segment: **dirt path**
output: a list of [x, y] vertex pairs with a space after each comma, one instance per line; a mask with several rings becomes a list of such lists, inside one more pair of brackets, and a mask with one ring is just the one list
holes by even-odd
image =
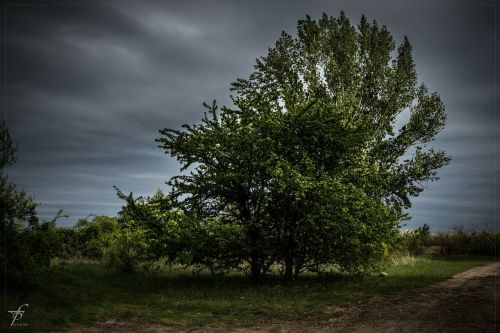
[[[409, 292], [405, 292], [392, 296], [376, 296], [366, 303], [348, 319], [340, 320], [335, 331], [348, 332], [494, 332], [500, 330], [500, 303], [498, 286], [500, 270], [500, 262], [472, 269], [456, 275], [448, 280]], [[330, 330], [324, 328], [325, 333]]]
[[82, 332], [87, 333], [108, 332], [112, 333], [133, 332], [147, 332], [151, 333], [170, 332], [197, 332], [221, 333], [232, 332], [246, 333], [283, 332], [495, 332], [500, 331], [500, 303], [498, 287], [500, 271], [500, 261], [486, 266], [477, 267], [456, 275], [448, 280], [411, 291], [402, 292], [394, 295], [388, 296], [377, 295], [360, 306], [344, 308], [336, 307], [330, 307], [316, 320], [312, 318], [307, 320], [294, 322], [285, 322], [279, 325], [248, 328], [226, 327], [206, 327], [194, 329], [183, 329], [158, 325], [129, 322], [113, 322], [99, 323], [93, 326], [72, 329], [68, 333]]

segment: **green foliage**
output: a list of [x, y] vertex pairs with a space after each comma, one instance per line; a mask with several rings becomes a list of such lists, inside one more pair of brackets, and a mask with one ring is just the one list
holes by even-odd
[[201, 269], [206, 268], [213, 272], [220, 272], [232, 268], [236, 268], [240, 265], [242, 256], [245, 254], [240, 251], [239, 243], [243, 237], [243, 231], [240, 226], [225, 222], [224, 220], [219, 218], [200, 219], [185, 216], [180, 222], [181, 227], [182, 251], [178, 253], [177, 262], [186, 266], [197, 267]]
[[148, 247], [148, 245], [145, 240], [146, 229], [136, 227], [135, 229], [127, 228], [121, 228], [115, 233], [107, 235], [106, 241], [110, 243], [105, 247], [105, 257], [108, 267], [115, 268], [123, 272], [133, 272], [135, 269], [135, 265], [140, 261], [145, 260]]
[[74, 228], [60, 227], [55, 227], [54, 230], [55, 236], [58, 240], [57, 245], [55, 251], [58, 258], [70, 259], [75, 257], [80, 256], [78, 249], [79, 243], [78, 245], [77, 233]]
[[117, 219], [113, 217], [103, 216], [96, 216], [91, 220], [83, 219], [79, 220], [73, 229], [75, 239], [69, 239], [69, 241], [75, 243], [74, 253], [79, 256], [91, 259], [102, 259], [104, 256], [106, 251], [111, 245], [113, 241], [113, 235], [117, 233], [119, 229], [119, 227]]
[[96, 216], [92, 219], [80, 219], [73, 228], [57, 228], [56, 232], [60, 240], [57, 257], [64, 258], [78, 257], [105, 262], [107, 266], [123, 271], [133, 271], [138, 262], [154, 260], [165, 257], [171, 260], [177, 259], [179, 253], [188, 247], [189, 241], [192, 237], [185, 232], [181, 226], [183, 215], [181, 211], [173, 208], [169, 199], [159, 190], [150, 198], [134, 198], [132, 194], [125, 195], [118, 189], [118, 196], [125, 200], [125, 204], [117, 217], [101, 216]]
[[241, 261], [241, 253], [234, 253], [241, 238], [241, 231], [239, 227], [228, 223], [221, 218], [202, 219], [193, 215], [188, 216], [174, 206], [172, 201], [160, 189], [151, 197], [144, 198], [142, 197], [134, 198], [132, 193], [125, 195], [117, 188], [118, 196], [126, 202], [118, 216], [119, 231], [113, 234], [112, 243], [107, 252], [107, 260], [113, 266], [117, 266], [129, 271], [141, 261], [153, 261], [164, 257], [171, 264], [178, 263], [188, 267], [207, 267], [212, 271], [218, 271], [237, 266]]
[[60, 258], [68, 257], [79, 257], [97, 261], [102, 261], [106, 263], [107, 267], [126, 272], [133, 271], [137, 261], [145, 260], [148, 247], [145, 228], [138, 226], [132, 226], [130, 220], [124, 220], [116, 217], [102, 216], [95, 216], [92, 220], [84, 219], [79, 220], [73, 229], [58, 229], [59, 233], [66, 236], [61, 242], [63, 250], [65, 247], [67, 251], [60, 250], [59, 255]]
[[[171, 198], [181, 206], [188, 216], [195, 216], [203, 221], [224, 221], [220, 226], [232, 225], [242, 236], [232, 249], [221, 248], [225, 253], [240, 254], [240, 261], [248, 262], [253, 280], [257, 281], [275, 263], [282, 264], [285, 282], [305, 269], [332, 263], [347, 271], [358, 272], [370, 271], [385, 253], [396, 235], [399, 224], [406, 215], [402, 210], [411, 206], [410, 197], [419, 195], [423, 188], [422, 182], [436, 180], [436, 170], [451, 160], [443, 151], [437, 151], [427, 146], [445, 125], [444, 105], [437, 94], [418, 83], [409, 40], [405, 38], [392, 59], [395, 43], [385, 26], [368, 22], [364, 16], [356, 29], [342, 12], [337, 19], [324, 15], [318, 22], [309, 18], [299, 21], [297, 38], [284, 32], [267, 55], [258, 59], [253, 73], [246, 79], [239, 79], [231, 86], [235, 94], [232, 106], [204, 105], [208, 110], [200, 124], [183, 126], [183, 130], [163, 129], [158, 142], [165, 151], [183, 164], [182, 170], [193, 169], [190, 173], [174, 177], [168, 182], [172, 187]], [[400, 129], [395, 128], [397, 116], [408, 109], [411, 117]], [[240, 266], [239, 262], [230, 255], [226, 266]]]
[[423, 226], [413, 230], [402, 231], [400, 235], [401, 239], [401, 245], [406, 254], [411, 255], [421, 255], [425, 253], [429, 246], [431, 241], [431, 235], [429, 226], [425, 223]]
[[0, 167], [3, 175], [4, 168], [11, 165], [16, 162], [17, 158], [17, 147], [12, 142], [6, 123], [3, 120], [0, 124]]
[[57, 251], [58, 239], [55, 229], [55, 220], [62, 216], [60, 211], [56, 217], [51, 221], [40, 223], [36, 214], [37, 203], [23, 191], [17, 188], [15, 184], [9, 181], [6, 175], [5, 168], [13, 164], [16, 160], [17, 147], [13, 146], [6, 124], [1, 121], [0, 126], [0, 248], [0, 266], [3, 273], [0, 277], [0, 282], [12, 289], [29, 286], [36, 275], [49, 267], [50, 259], [54, 257]]
[[122, 231], [137, 231], [141, 236], [135, 241], [145, 243], [141, 246], [143, 255], [149, 259], [157, 259], [165, 256], [174, 259], [179, 250], [180, 234], [180, 228], [178, 222], [179, 217], [182, 216], [182, 212], [172, 207], [172, 202], [159, 188], [152, 197], [145, 198], [141, 197], [137, 198], [133, 198], [133, 194], [125, 195], [117, 189], [118, 196], [126, 202], [119, 214], [119, 221]]

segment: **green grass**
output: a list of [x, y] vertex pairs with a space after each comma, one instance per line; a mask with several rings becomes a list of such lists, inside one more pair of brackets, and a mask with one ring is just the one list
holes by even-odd
[[[317, 279], [313, 274], [306, 274], [290, 287], [283, 286], [274, 281], [269, 281], [259, 286], [251, 286], [247, 277], [240, 274], [217, 276], [208, 274], [194, 275], [186, 271], [170, 270], [155, 275], [131, 274], [114, 274], [106, 271], [97, 263], [61, 263], [54, 265], [52, 273], [38, 284], [35, 293], [10, 293], [7, 298], [6, 319], [10, 324], [10, 315], [7, 311], [16, 309], [20, 304], [30, 303], [22, 321], [27, 323], [31, 331], [60, 330], [76, 325], [83, 325], [110, 319], [134, 320], [172, 325], [192, 326], [222, 324], [227, 325], [250, 325], [298, 319], [311, 315], [320, 315], [326, 307], [334, 305], [348, 305], [364, 300], [377, 293], [385, 294], [418, 287], [443, 279], [470, 268], [491, 262], [492, 258], [470, 257], [462, 257], [451, 259], [436, 259], [422, 258], [403, 260], [384, 269], [390, 275], [383, 279], [375, 275], [359, 279], [354, 279], [344, 275], [334, 274]], [[21, 331], [18, 326], [7, 331]]]

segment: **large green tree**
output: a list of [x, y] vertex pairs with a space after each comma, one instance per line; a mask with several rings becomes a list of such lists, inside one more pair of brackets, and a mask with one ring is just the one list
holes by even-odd
[[[370, 268], [384, 253], [405, 216], [404, 209], [411, 206], [410, 197], [419, 195], [423, 188], [423, 182], [437, 179], [436, 170], [450, 161], [444, 151], [435, 150], [428, 145], [445, 125], [445, 108], [437, 93], [429, 92], [425, 85], [418, 83], [410, 42], [406, 37], [395, 51], [394, 41], [386, 27], [367, 21], [364, 15], [356, 28], [342, 12], [338, 18], [324, 16], [317, 21], [308, 17], [298, 22], [298, 36], [294, 37], [284, 32], [266, 56], [257, 59], [254, 72], [246, 79], [239, 79], [232, 84], [233, 105], [218, 109], [214, 102], [199, 125], [184, 125], [183, 130], [161, 129], [160, 146], [182, 163], [184, 171], [191, 167], [192, 172], [171, 178], [172, 194], [189, 213], [203, 218], [216, 217], [243, 230], [240, 249], [231, 252], [250, 264], [252, 279], [257, 282], [273, 263], [283, 263], [285, 281], [289, 281], [303, 269], [318, 268], [325, 264], [335, 264], [345, 270], [360, 271]], [[408, 121], [400, 128], [396, 128], [397, 118], [403, 111], [410, 114]]]

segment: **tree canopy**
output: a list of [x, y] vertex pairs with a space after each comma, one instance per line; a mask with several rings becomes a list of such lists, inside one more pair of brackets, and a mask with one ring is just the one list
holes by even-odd
[[[423, 182], [437, 180], [437, 169], [451, 161], [445, 152], [428, 146], [446, 122], [445, 107], [437, 93], [418, 83], [410, 42], [406, 36], [396, 50], [394, 40], [386, 27], [362, 17], [357, 27], [352, 25], [344, 13], [335, 18], [324, 14], [318, 21], [308, 17], [299, 21], [295, 38], [284, 31], [266, 55], [256, 60], [253, 73], [247, 79], [237, 79], [232, 85], [232, 105], [219, 107], [214, 103], [209, 106], [200, 124], [184, 125], [182, 129], [162, 129], [158, 144], [182, 164], [182, 171], [192, 170], [170, 179], [171, 196], [189, 215], [204, 219], [214, 219], [238, 229], [240, 240], [229, 249], [220, 249], [250, 266], [252, 280], [257, 281], [277, 264], [282, 264], [284, 281], [289, 281], [305, 269], [320, 269], [321, 265], [333, 264], [344, 270], [358, 272], [369, 270], [385, 253], [406, 214], [404, 209], [411, 206], [411, 198], [419, 195], [424, 189]], [[396, 128], [398, 116], [405, 111], [410, 113], [408, 121], [400, 128]]]

